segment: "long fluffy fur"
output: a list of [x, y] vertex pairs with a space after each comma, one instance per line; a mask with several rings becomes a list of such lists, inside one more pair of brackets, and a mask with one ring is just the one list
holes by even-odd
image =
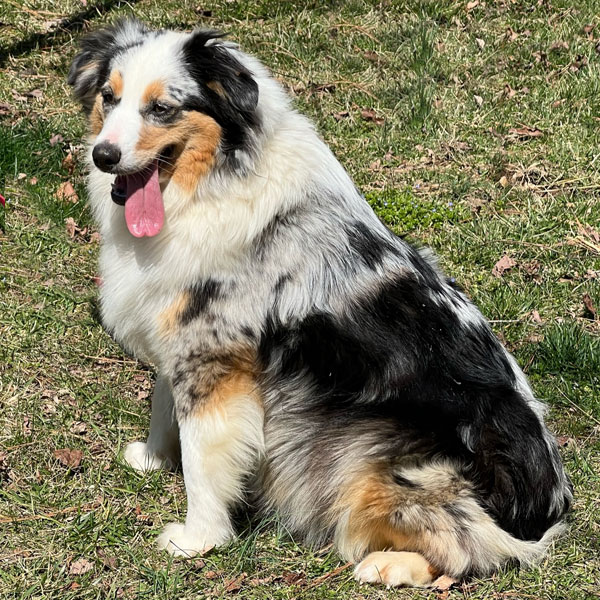
[[[252, 487], [265, 508], [278, 510], [291, 528], [315, 543], [333, 538], [343, 556], [356, 561], [377, 550], [400, 550], [391, 583], [427, 584], [435, 572], [487, 573], [508, 561], [536, 562], [559, 531], [572, 494], [553, 438], [544, 424], [542, 403], [535, 399], [523, 374], [474, 305], [440, 272], [432, 258], [394, 235], [380, 222], [307, 118], [294, 111], [281, 87], [259, 62], [213, 32], [155, 32], [132, 20], [87, 37], [68, 77], [91, 119], [89, 197], [101, 231], [102, 317], [107, 330], [131, 353], [154, 364], [161, 378], [153, 403], [163, 416], [173, 410], [175, 419], [153, 419], [149, 443], [130, 446], [125, 458], [139, 469], [178, 460], [173, 441], [179, 434], [189, 506], [186, 524], [169, 526], [159, 543], [176, 554], [190, 554], [231, 537], [230, 509]], [[159, 236], [136, 239], [126, 229], [122, 207], [110, 201], [115, 172], [102, 172], [90, 159], [93, 146], [106, 139], [108, 124], [121, 119], [122, 162], [129, 170], [149, 159], [135, 150], [150, 118], [136, 98], [157, 81], [174, 107], [171, 116], [151, 122], [155, 136], [164, 135], [178, 151], [160, 173], [166, 220]], [[124, 83], [123, 102], [104, 107], [101, 94], [115, 77]], [[207, 133], [192, 138], [185, 121], [206, 123], [215, 144], [206, 144]], [[179, 126], [181, 138], [167, 138]]]

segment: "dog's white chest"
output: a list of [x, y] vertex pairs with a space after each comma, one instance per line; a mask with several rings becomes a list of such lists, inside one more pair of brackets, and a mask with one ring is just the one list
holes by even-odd
[[168, 305], [169, 299], [159, 282], [155, 268], [145, 268], [137, 263], [133, 254], [123, 256], [114, 246], [107, 246], [102, 249], [100, 260], [100, 274], [103, 281], [100, 294], [103, 323], [119, 343], [135, 356], [144, 360], [159, 365], [161, 355], [161, 340], [158, 334], [157, 319], [162, 307]]

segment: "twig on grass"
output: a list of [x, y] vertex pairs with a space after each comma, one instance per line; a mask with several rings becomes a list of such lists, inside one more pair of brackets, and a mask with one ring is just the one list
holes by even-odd
[[97, 501], [85, 505], [73, 506], [60, 510], [42, 514], [31, 515], [22, 517], [0, 517], [0, 524], [39, 520], [44, 519], [51, 519], [57, 516], [71, 512], [92, 510], [100, 506], [101, 502]]
[[557, 388], [559, 392], [572, 406], [578, 410], [584, 415], [598, 425], [600, 425], [600, 420], [597, 419], [592, 415], [588, 412], [583, 409], [570, 399], [563, 391], [558, 388]]
[[306, 589], [310, 589], [319, 585], [328, 579], [337, 575], [350, 567], [353, 563], [349, 562], [321, 576], [314, 580], [311, 584], [306, 587]]

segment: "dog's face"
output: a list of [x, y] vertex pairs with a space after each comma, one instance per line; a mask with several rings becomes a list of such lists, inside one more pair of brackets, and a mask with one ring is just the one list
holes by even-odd
[[82, 43], [82, 49], [72, 64], [69, 81], [88, 114], [93, 140], [92, 160], [98, 169], [116, 175], [112, 191], [112, 201], [125, 205], [125, 215], [129, 231], [136, 237], [156, 235], [161, 230], [164, 219], [163, 189], [172, 182], [186, 194], [193, 194], [202, 178], [207, 176], [218, 161], [235, 160], [235, 153], [251, 142], [252, 132], [258, 126], [256, 113], [258, 87], [252, 75], [220, 40], [217, 32], [199, 31], [189, 34], [148, 30], [136, 21], [128, 20], [88, 36]]

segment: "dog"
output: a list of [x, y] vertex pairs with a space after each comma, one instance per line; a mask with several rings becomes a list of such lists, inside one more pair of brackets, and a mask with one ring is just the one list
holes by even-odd
[[314, 545], [333, 541], [342, 558], [354, 562], [358, 581], [428, 587], [440, 573], [458, 577], [488, 574], [508, 562], [535, 564], [562, 529], [573, 494], [554, 439], [544, 423], [544, 407], [534, 396], [523, 372], [493, 334], [486, 320], [460, 289], [441, 273], [431, 253], [415, 249], [382, 224], [308, 119], [293, 109], [283, 88], [260, 62], [214, 31], [154, 31], [135, 20], [124, 20], [84, 38], [67, 78], [90, 120], [88, 199], [101, 233], [101, 317], [106, 330], [131, 354], [157, 367], [148, 440], [127, 445], [123, 458], [139, 471], [182, 465], [187, 497], [186, 522], [169, 524], [157, 539], [160, 547], [177, 556], [191, 556], [227, 542], [235, 535], [230, 513], [251, 496], [262, 510], [277, 511], [290, 530]]

